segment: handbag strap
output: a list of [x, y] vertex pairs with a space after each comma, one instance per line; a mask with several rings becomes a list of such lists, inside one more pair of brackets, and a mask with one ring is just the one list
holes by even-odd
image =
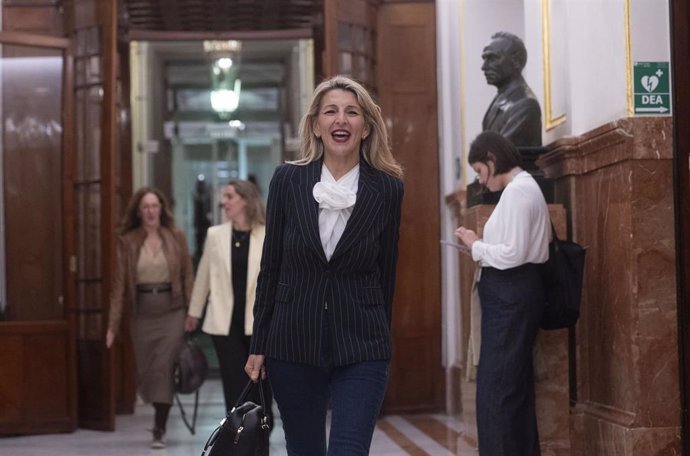
[[268, 421], [268, 414], [264, 395], [263, 380], [259, 374], [258, 382], [254, 382], [250, 379], [244, 389], [237, 401], [233, 407], [234, 408], [227, 413], [230, 414], [240, 405], [245, 402], [247, 396], [254, 386], [258, 385], [259, 388], [260, 404], [263, 410], [263, 416], [261, 419], [261, 427], [265, 430], [269, 430], [271, 425]]
[[259, 386], [260, 405], [266, 410], [265, 400], [263, 386], [263, 380], [259, 374], [259, 379], [256, 383], [250, 379], [237, 400], [232, 410], [244, 403], [248, 395], [255, 385]]
[[195, 427], [197, 419], [199, 400], [199, 392], [198, 388], [195, 392], [194, 406], [193, 411], [193, 415], [191, 425], [189, 422], [186, 415], [185, 410], [177, 392], [175, 392], [175, 399], [177, 403], [181, 413], [181, 417], [185, 425], [192, 435], [195, 435]]
[[558, 241], [559, 239], [556, 232], [555, 228], [552, 221], [550, 223], [551, 227], [552, 239], [552, 241]]

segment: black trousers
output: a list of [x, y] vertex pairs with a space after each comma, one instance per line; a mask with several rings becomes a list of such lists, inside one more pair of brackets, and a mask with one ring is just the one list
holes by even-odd
[[533, 348], [545, 302], [539, 265], [528, 264], [506, 270], [483, 267], [478, 289], [481, 305], [481, 343], [479, 363], [477, 374], [477, 426], [480, 456], [539, 456], [540, 452], [535, 405], [535, 389], [533, 371]]
[[[212, 339], [218, 359], [226, 407], [228, 411], [232, 408], [249, 380], [244, 368], [248, 357], [251, 336], [244, 335], [242, 331], [232, 328], [228, 336], [212, 335]], [[272, 393], [268, 382], [263, 382], [267, 413], [273, 424], [272, 405]], [[247, 399], [260, 404], [258, 388], [254, 388]]]

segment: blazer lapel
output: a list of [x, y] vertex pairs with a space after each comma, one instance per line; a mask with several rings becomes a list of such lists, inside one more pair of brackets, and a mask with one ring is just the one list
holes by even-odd
[[[247, 268], [247, 276], [249, 281], [251, 277], [257, 277], [260, 269], [260, 265], [262, 249], [261, 237], [258, 232], [259, 227], [251, 230], [249, 246]], [[247, 291], [249, 292], [251, 288], [247, 287]]]
[[221, 257], [227, 273], [229, 278], [231, 272], [230, 265], [231, 259], [230, 244], [232, 233], [232, 227], [230, 222], [222, 224], [222, 228], [218, 233], [219, 238], [218, 241], [218, 247], [221, 251]]
[[318, 204], [313, 196], [313, 188], [316, 183], [320, 181], [322, 165], [322, 160], [318, 160], [303, 166], [303, 170], [298, 173], [298, 180], [292, 182], [298, 216], [299, 225], [306, 243], [314, 250], [317, 255], [324, 263], [327, 262], [321, 241], [318, 222]]
[[357, 239], [367, 232], [375, 218], [380, 212], [382, 203], [377, 186], [377, 177], [374, 170], [362, 159], [360, 162], [360, 172], [357, 196], [356, 202], [349, 220], [332, 256], [331, 261], [353, 246]]

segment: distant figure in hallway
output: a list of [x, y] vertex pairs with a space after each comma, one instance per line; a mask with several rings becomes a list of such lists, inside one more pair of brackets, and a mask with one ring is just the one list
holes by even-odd
[[194, 236], [195, 242], [194, 246], [193, 259], [194, 266], [198, 264], [201, 257], [207, 231], [211, 224], [212, 213], [211, 206], [211, 194], [205, 180], [205, 176], [201, 173], [197, 178], [193, 192], [192, 191], [194, 222]]
[[[246, 371], [255, 382], [261, 374], [268, 376], [282, 419], [289, 456], [367, 456], [386, 388], [391, 354], [391, 324], [403, 191], [402, 170], [390, 151], [386, 126], [379, 108], [364, 87], [347, 77], [336, 76], [319, 84], [300, 127], [302, 159], [277, 167], [269, 187], [265, 241], [254, 310], [254, 328]], [[326, 419], [329, 402], [332, 406], [332, 417], [328, 444], [326, 438]]]
[[540, 456], [540, 450], [537, 426], [533, 361], [533, 349], [545, 304], [545, 300], [540, 267], [549, 257], [550, 219], [544, 196], [533, 177], [519, 167], [521, 158], [516, 148], [506, 138], [494, 132], [482, 132], [471, 144], [467, 161], [477, 174], [479, 183], [493, 192], [503, 190], [498, 203], [485, 224], [482, 239], [473, 231], [461, 226], [456, 231], [456, 235], [471, 251], [471, 256], [481, 267], [478, 283], [481, 312], [481, 332], [477, 378], [476, 408], [479, 451], [480, 456]]
[[[186, 331], [196, 331], [205, 308], [202, 330], [210, 335], [218, 358], [226, 408], [230, 411], [248, 381], [243, 369], [249, 353], [249, 347], [253, 326], [253, 311], [262, 250], [265, 234], [265, 210], [256, 186], [249, 181], [233, 180], [225, 186], [222, 196], [222, 205], [226, 223], [209, 228], [195, 280], [185, 326]], [[267, 410], [270, 420], [271, 390], [266, 387]], [[259, 404], [258, 388], [253, 390], [254, 397], [248, 398]]]
[[499, 91], [489, 106], [482, 123], [483, 130], [497, 132], [505, 137], [518, 147], [534, 147], [542, 145], [542, 133], [541, 112], [538, 100], [523, 78], [522, 73], [527, 60], [527, 52], [523, 42], [519, 37], [507, 32], [497, 32], [491, 37], [491, 41], [483, 50], [482, 54], [483, 64], [481, 68], [484, 73], [488, 84], [496, 86]]
[[177, 229], [167, 200], [158, 189], [145, 187], [138, 190], [129, 201], [122, 224], [117, 246], [117, 264], [113, 279], [106, 344], [110, 349], [120, 328], [123, 314], [130, 318], [137, 369], [137, 384], [139, 394], [145, 402], [153, 404], [155, 410], [152, 448], [163, 448], [167, 419], [174, 395], [173, 365], [184, 339], [184, 325], [187, 305], [190, 299], [193, 281], [192, 263], [184, 233]]

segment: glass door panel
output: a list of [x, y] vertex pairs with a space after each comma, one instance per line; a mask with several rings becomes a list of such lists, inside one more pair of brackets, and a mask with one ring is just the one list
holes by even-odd
[[4, 247], [0, 249], [4, 269], [0, 309], [6, 319], [14, 321], [41, 320], [64, 320], [63, 262], [62, 151], [63, 129], [62, 119], [63, 75], [64, 57], [61, 49], [6, 44], [1, 46], [0, 73], [0, 114], [2, 122], [2, 198], [4, 222], [2, 226]]

